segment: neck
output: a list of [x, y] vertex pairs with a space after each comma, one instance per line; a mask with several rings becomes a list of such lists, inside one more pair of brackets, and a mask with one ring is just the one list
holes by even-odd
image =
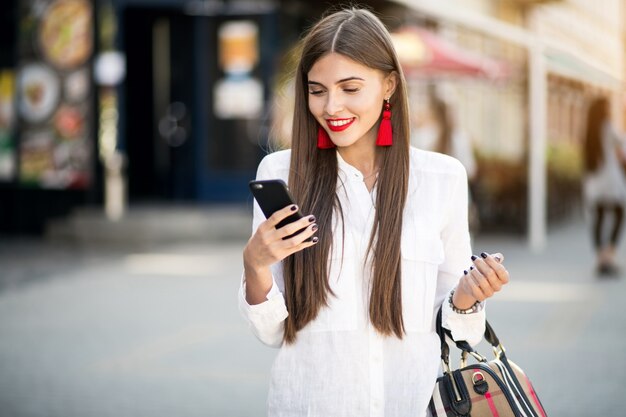
[[375, 141], [367, 141], [363, 138], [349, 147], [342, 147], [337, 149], [344, 161], [356, 168], [366, 177], [371, 176], [376, 173], [379, 168], [379, 157], [375, 143]]

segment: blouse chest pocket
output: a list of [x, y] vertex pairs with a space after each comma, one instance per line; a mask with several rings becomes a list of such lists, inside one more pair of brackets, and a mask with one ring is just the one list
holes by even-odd
[[444, 261], [444, 254], [443, 243], [436, 233], [417, 233], [415, 227], [403, 230], [401, 246], [402, 254], [402, 305], [404, 326], [407, 332], [429, 332], [431, 328], [439, 265]]

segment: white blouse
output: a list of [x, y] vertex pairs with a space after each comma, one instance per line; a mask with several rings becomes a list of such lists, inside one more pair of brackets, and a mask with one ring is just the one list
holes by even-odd
[[[333, 252], [330, 257], [330, 285], [337, 297], [330, 297], [328, 306], [321, 309], [316, 319], [299, 331], [294, 344], [282, 344], [284, 321], [288, 314], [283, 296], [284, 285], [281, 262], [272, 266], [274, 285], [265, 302], [250, 306], [245, 299], [245, 284], [242, 280], [239, 296], [240, 310], [254, 333], [263, 343], [280, 348], [272, 368], [268, 406], [268, 416], [285, 417], [424, 416], [440, 369], [440, 348], [434, 325], [436, 311], [443, 305], [443, 325], [451, 330], [455, 339], [477, 344], [484, 333], [485, 312], [483, 308], [474, 314], [463, 315], [452, 312], [447, 299], [465, 270], [472, 265], [467, 213], [467, 178], [463, 166], [452, 157], [411, 148], [408, 198], [405, 206], [401, 241], [402, 303], [406, 335], [401, 339], [381, 336], [370, 323], [368, 313], [368, 283], [371, 278], [371, 263], [363, 263], [374, 219], [375, 188], [371, 195], [359, 170], [346, 163], [337, 152], [340, 179], [337, 190], [345, 216], [345, 237], [343, 259], [340, 259], [342, 243], [341, 226], [333, 221]], [[259, 165], [257, 179], [289, 178], [290, 150], [267, 155]], [[265, 218], [255, 201], [253, 232]]]

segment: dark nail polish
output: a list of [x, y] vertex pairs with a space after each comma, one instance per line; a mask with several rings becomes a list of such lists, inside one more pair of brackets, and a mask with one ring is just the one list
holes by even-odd
[[471, 257], [472, 262], [473, 260], [474, 262], [477, 258], [477, 256], [473, 255]]
[[313, 237], [312, 240], [313, 243], [317, 243], [319, 239], [318, 237]]
[[311, 216], [308, 218], [309, 222], [313, 222], [315, 221], [315, 217], [313, 216]]
[[484, 252], [483, 251], [480, 255], [481, 257], [485, 259], [487, 258], [488, 254]]
[[470, 268], [470, 271], [474, 269], [474, 268], [472, 265]]
[[296, 211], [298, 209], [297, 205], [294, 205], [290, 207], [291, 211]]
[[312, 231], [316, 231], [318, 230], [318, 226], [317, 225], [313, 225], [312, 227]]
[[464, 275], [467, 275], [468, 273], [468, 271], [466, 270], [464, 270]]

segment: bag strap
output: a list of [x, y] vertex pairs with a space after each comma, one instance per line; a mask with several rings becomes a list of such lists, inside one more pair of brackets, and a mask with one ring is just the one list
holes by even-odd
[[445, 339], [446, 335], [449, 330], [443, 328], [442, 323], [442, 310], [441, 307], [438, 311], [436, 318], [436, 331], [440, 339], [440, 343], [441, 357], [442, 361], [449, 366], [449, 347]]
[[495, 332], [487, 320], [486, 323], [486, 327], [484, 336], [487, 341], [494, 347], [496, 347], [500, 346], [500, 342]]
[[[436, 318], [436, 331], [440, 338], [441, 350], [441, 359], [447, 364], [449, 364], [449, 347], [446, 341], [446, 336], [455, 343], [456, 346], [462, 351], [469, 353], [477, 353], [466, 340], [455, 341], [450, 330], [443, 327], [442, 324], [442, 307], [438, 311]], [[499, 349], [504, 354], [504, 350], [494, 330], [487, 320], [485, 323], [485, 330], [484, 337], [495, 349]]]
[[445, 367], [449, 369], [449, 357], [450, 349], [445, 337], [447, 337], [452, 341], [453, 341], [458, 348], [463, 351], [469, 353], [476, 353], [469, 343], [463, 340], [457, 341], [453, 339], [452, 335], [450, 330], [443, 327], [442, 324], [442, 309], [439, 309], [436, 318], [436, 331], [439, 337], [440, 341], [441, 359], [444, 363]]

